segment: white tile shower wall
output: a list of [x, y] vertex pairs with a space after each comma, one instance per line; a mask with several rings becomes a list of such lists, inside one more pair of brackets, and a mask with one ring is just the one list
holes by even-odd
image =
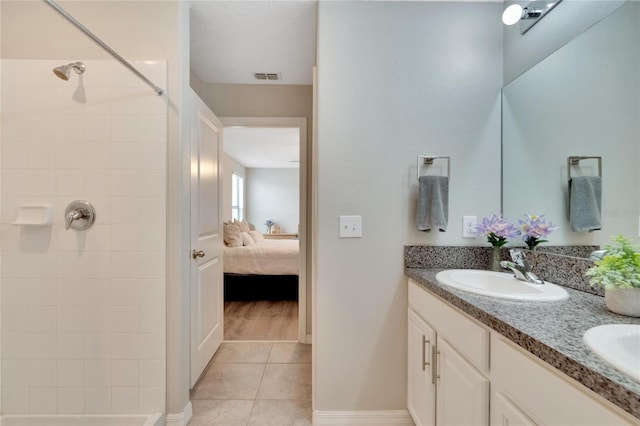
[[[164, 411], [165, 387], [165, 251], [166, 102], [115, 61], [86, 61], [86, 72], [80, 76], [72, 72], [68, 82], [55, 78], [51, 69], [72, 60], [2, 60], [2, 125], [0, 137], [1, 195], [0, 227], [1, 283], [1, 398], [3, 414], [146, 413]], [[84, 198], [94, 205], [98, 214], [94, 226], [85, 232], [64, 229], [64, 211], [69, 202]], [[12, 226], [20, 204], [45, 204], [54, 206], [54, 226], [33, 227]], [[166, 83], [166, 62], [134, 64], [161, 87]]]

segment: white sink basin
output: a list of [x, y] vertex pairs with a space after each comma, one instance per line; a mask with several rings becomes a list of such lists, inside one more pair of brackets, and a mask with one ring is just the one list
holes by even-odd
[[583, 336], [583, 340], [588, 347], [599, 357], [635, 381], [640, 382], [640, 325], [624, 324], [608, 324], [594, 327], [586, 331]]
[[549, 283], [538, 285], [518, 280], [510, 273], [506, 273], [482, 270], [464, 269], [456, 269], [442, 271], [436, 274], [436, 278], [440, 283], [465, 291], [481, 295], [505, 299], [524, 301], [558, 301], [568, 298], [568, 293], [561, 287], [555, 284]]

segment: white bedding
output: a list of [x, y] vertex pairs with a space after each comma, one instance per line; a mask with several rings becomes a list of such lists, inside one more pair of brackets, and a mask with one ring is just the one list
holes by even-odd
[[224, 247], [223, 265], [225, 273], [268, 275], [299, 275], [299, 240], [267, 240], [261, 241], [249, 246], [235, 247]]

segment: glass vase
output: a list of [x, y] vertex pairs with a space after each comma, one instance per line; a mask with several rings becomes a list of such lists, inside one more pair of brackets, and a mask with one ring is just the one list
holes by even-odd
[[501, 257], [501, 248], [499, 247], [492, 247], [490, 260], [489, 269], [492, 271], [498, 271], [498, 272], [502, 271], [502, 269], [500, 265]]

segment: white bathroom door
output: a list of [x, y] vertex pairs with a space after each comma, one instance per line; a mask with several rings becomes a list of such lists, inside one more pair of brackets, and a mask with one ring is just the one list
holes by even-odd
[[191, 261], [191, 310], [191, 363], [190, 383], [192, 388], [206, 367], [223, 340], [223, 309], [222, 226], [220, 210], [221, 180], [222, 124], [197, 95], [192, 92], [193, 102], [193, 122], [191, 129], [191, 250], [189, 254]]

